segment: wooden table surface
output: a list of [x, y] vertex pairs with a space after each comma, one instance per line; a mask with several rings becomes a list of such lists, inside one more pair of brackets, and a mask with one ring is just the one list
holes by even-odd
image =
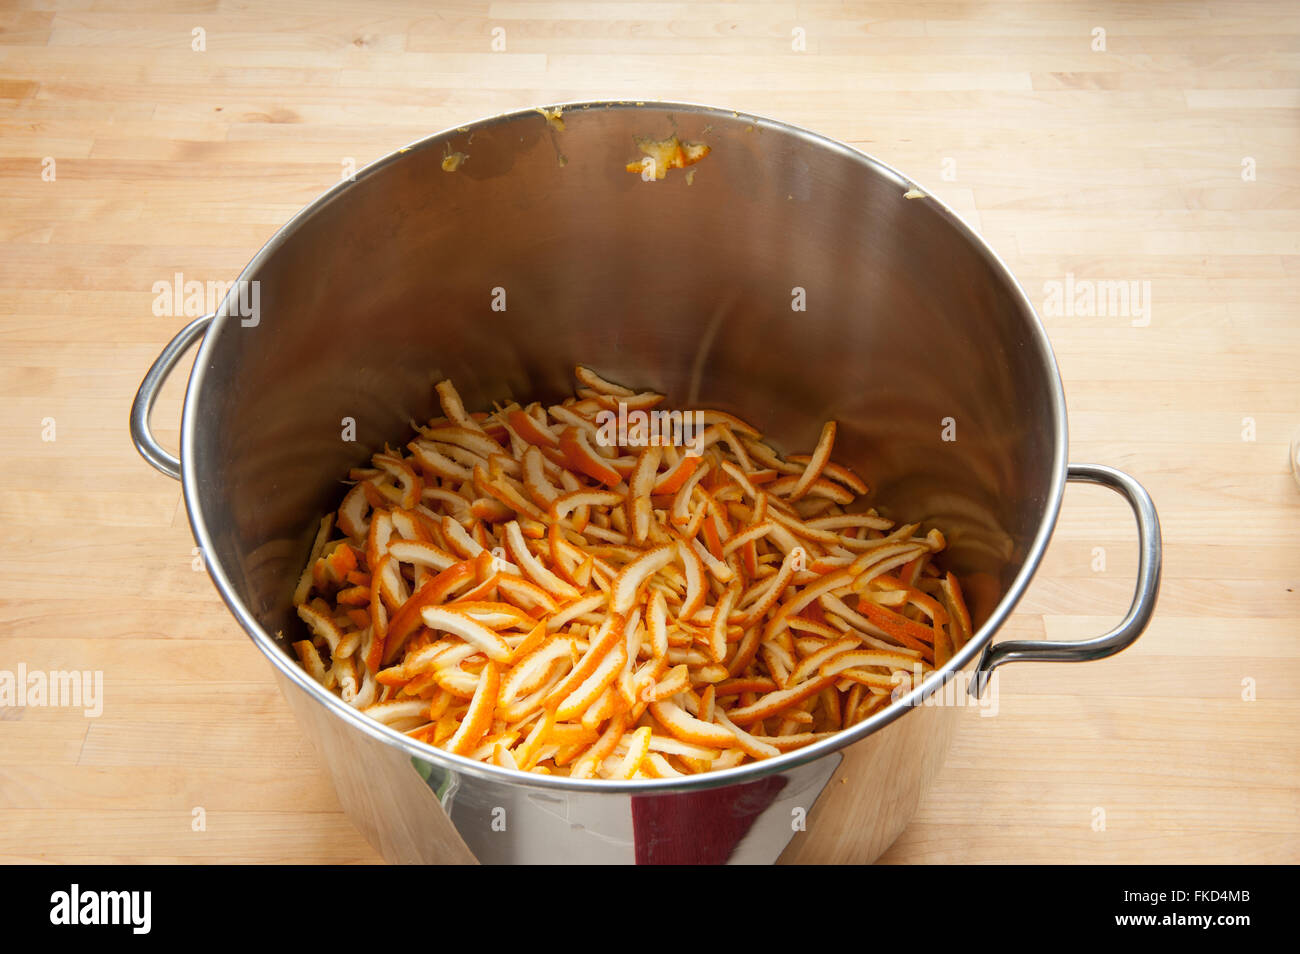
[[[1149, 289], [1142, 314], [1044, 314], [1070, 402], [1071, 458], [1127, 468], [1150, 488], [1163, 520], [1166, 566], [1160, 609], [1147, 634], [1126, 654], [1090, 665], [1012, 665], [1003, 671], [996, 719], [965, 713], [944, 771], [886, 861], [1300, 861], [1300, 492], [1288, 469], [1288, 442], [1300, 426], [1300, 9], [1286, 1], [1038, 2], [426, 2], [5, 0], [0, 5], [0, 521], [0, 671], [102, 670], [102, 714], [33, 705], [0, 707], [0, 859], [33, 861], [375, 861], [379, 857], [341, 814], [327, 779], [276, 690], [267, 664], [225, 610], [195, 558], [178, 486], [140, 461], [126, 432], [127, 409], [147, 365], [187, 318], [153, 315], [155, 281], [230, 280], [279, 225], [341, 175], [425, 134], [502, 110], [574, 99], [700, 100], [790, 121], [846, 141], [913, 175], [984, 234], [1046, 312], [1051, 282], [1121, 280]], [[1047, 557], [1003, 637], [1089, 638], [1114, 623], [1128, 605], [1136, 566], [1136, 535], [1126, 506], [1104, 490], [1071, 486]], [[168, 385], [154, 415], [163, 442], [176, 442], [184, 375]]]

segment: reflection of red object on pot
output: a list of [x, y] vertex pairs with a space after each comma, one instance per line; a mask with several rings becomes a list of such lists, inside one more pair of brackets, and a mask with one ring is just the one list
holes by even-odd
[[782, 776], [769, 776], [748, 785], [658, 796], [637, 796], [631, 801], [635, 843], [636, 864], [724, 864], [748, 832], [756, 818], [771, 805], [787, 782]]

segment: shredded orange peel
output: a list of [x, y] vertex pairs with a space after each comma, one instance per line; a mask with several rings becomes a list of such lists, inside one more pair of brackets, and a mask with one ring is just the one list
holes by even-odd
[[660, 405], [664, 395], [617, 386], [587, 368], [577, 368], [578, 394], [555, 406], [509, 404], [471, 415], [450, 380], [435, 388], [444, 414], [422, 427], [403, 452], [388, 448], [348, 476], [354, 482], [336, 513], [324, 518], [293, 599], [308, 634], [292, 647], [311, 676], [374, 719], [447, 751], [510, 769], [563, 776], [631, 780], [694, 774], [776, 756], [828, 737], [867, 718], [952, 656], [972, 635], [971, 622], [957, 579], [932, 561], [946, 545], [941, 532], [893, 523], [859, 504], [869, 488], [853, 471], [831, 461], [837, 424], [827, 423], [811, 455], [783, 457], [749, 424], [718, 410], [698, 412], [707, 429], [692, 455], [670, 444], [604, 446], [596, 417], [620, 403], [643, 409]]

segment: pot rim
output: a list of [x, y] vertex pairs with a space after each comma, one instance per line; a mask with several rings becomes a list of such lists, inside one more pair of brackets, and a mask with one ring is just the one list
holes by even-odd
[[[443, 129], [381, 157], [321, 194], [278, 229], [242, 270], [231, 295], [314, 216], [349, 189], [412, 152], [439, 148], [452, 137], [531, 116], [546, 123], [540, 109], [563, 111], [609, 109], [701, 114], [722, 122], [743, 121], [792, 136], [813, 147], [832, 150], [864, 167], [867, 171], [893, 180], [904, 190], [918, 189], [1004, 280], [1030, 318], [1028, 331], [1039, 358], [1049, 371], [1050, 417], [1056, 426], [1049, 494], [1041, 521], [1018, 574], [989, 617], [957, 654], [909, 693], [862, 722], [821, 741], [766, 760], [676, 779], [632, 780], [574, 779], [508, 769], [460, 756], [419, 741], [366, 716], [320, 684], [290, 658], [236, 596], [229, 578], [219, 563], [208, 563], [207, 570], [224, 603], [259, 649], [283, 675], [354, 728], [417, 759], [486, 780], [540, 789], [646, 795], [703, 790], [746, 783], [807, 764], [855, 743], [880, 730], [918, 706], [985, 650], [1023, 595], [1037, 569], [1057, 521], [1066, 481], [1067, 416], [1061, 377], [1045, 327], [1018, 280], [990, 245], [951, 209], [922, 186], [880, 160], [849, 145], [791, 123], [708, 105], [683, 102], [598, 100], [568, 102], [511, 111]], [[221, 305], [199, 349], [188, 381], [181, 425], [181, 469], [183, 496], [194, 539], [206, 554], [214, 551], [202, 510], [193, 457], [197, 422], [194, 408], [217, 337], [230, 318], [228, 297]]]

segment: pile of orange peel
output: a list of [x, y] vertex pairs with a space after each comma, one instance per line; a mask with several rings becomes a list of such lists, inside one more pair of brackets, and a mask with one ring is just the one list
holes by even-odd
[[420, 428], [404, 453], [388, 448], [348, 476], [353, 483], [336, 512], [324, 518], [293, 600], [311, 636], [292, 645], [304, 670], [351, 705], [392, 728], [448, 752], [519, 771], [602, 779], [672, 778], [770, 758], [828, 737], [872, 715], [947, 660], [972, 634], [958, 580], [932, 562], [945, 543], [939, 530], [896, 525], [860, 503], [868, 488], [852, 471], [831, 461], [837, 424], [827, 422], [811, 455], [783, 457], [749, 424], [721, 410], [697, 411], [704, 429], [689, 449], [658, 441], [611, 445], [596, 422], [602, 411], [658, 408], [664, 395], [625, 388], [579, 366], [577, 395], [553, 406], [512, 403], [470, 415], [449, 380], [436, 385], [443, 414]]

